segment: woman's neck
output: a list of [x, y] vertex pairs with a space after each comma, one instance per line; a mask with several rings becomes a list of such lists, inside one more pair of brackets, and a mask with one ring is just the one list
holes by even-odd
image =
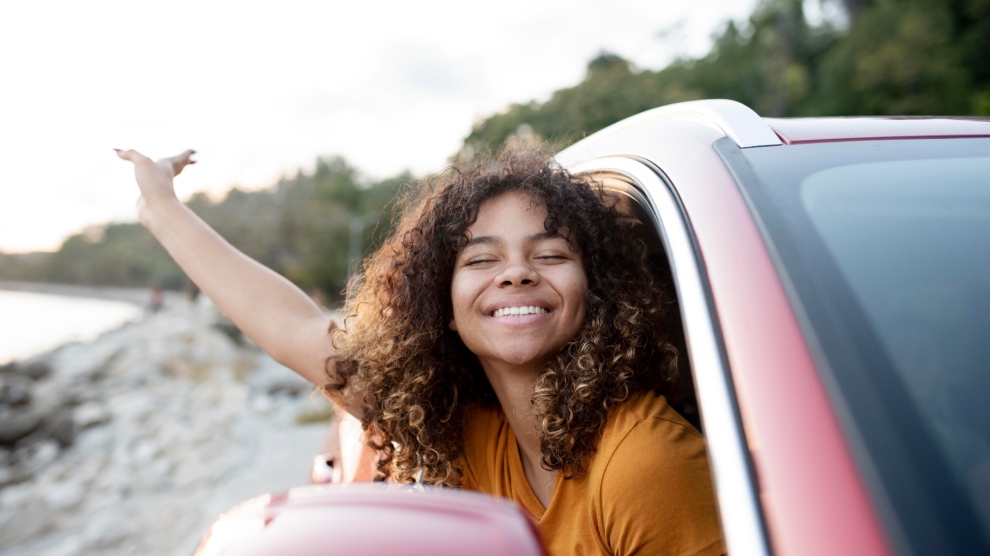
[[532, 397], [539, 369], [513, 367], [507, 368], [490, 368], [485, 365], [485, 372], [502, 408], [504, 414], [515, 436], [525, 476], [532, 490], [544, 507], [548, 506], [553, 490], [553, 485], [556, 473], [543, 469], [539, 430], [532, 402]]

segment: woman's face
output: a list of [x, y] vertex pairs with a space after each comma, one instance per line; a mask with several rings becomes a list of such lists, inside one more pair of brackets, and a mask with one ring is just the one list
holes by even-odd
[[541, 369], [565, 343], [576, 336], [584, 321], [587, 280], [580, 252], [572, 250], [565, 237], [547, 234], [543, 225], [548, 212], [543, 205], [531, 206], [530, 198], [519, 192], [508, 192], [482, 203], [476, 222], [467, 229], [468, 242], [457, 255], [451, 288], [453, 311], [450, 328], [458, 333], [464, 343], [479, 359], [486, 371], [508, 366], [523, 366]]

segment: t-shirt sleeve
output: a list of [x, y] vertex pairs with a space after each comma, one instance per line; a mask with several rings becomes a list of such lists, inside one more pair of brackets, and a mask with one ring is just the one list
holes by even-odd
[[716, 556], [726, 553], [721, 534], [703, 439], [694, 429], [682, 423], [652, 416], [633, 427], [611, 454], [603, 472], [600, 492], [595, 505], [599, 507], [598, 530], [605, 551], [617, 555], [643, 554]]

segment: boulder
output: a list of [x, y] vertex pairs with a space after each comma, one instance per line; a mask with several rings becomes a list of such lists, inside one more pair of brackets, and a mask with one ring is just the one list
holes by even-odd
[[0, 491], [0, 537], [3, 545], [12, 546], [46, 531], [52, 526], [51, 517], [45, 504], [36, 494], [36, 485], [29, 483], [23, 483], [18, 485], [11, 486]]
[[85, 491], [82, 486], [76, 482], [67, 482], [69, 481], [48, 485], [41, 489], [41, 495], [48, 507], [53, 510], [58, 511], [63, 511], [77, 506], [83, 499], [85, 495]]
[[33, 408], [29, 407], [21, 410], [14, 410], [7, 407], [0, 407], [0, 445], [5, 445], [9, 446], [26, 437], [36, 430], [43, 420], [45, 416], [43, 412], [38, 408]]
[[107, 422], [111, 418], [111, 413], [104, 404], [93, 401], [88, 401], [74, 408], [72, 418], [77, 428], [81, 430]]
[[46, 356], [38, 356], [27, 360], [10, 362], [4, 365], [0, 366], [0, 375], [9, 375], [13, 374], [20, 375], [35, 380], [43, 378], [51, 374], [52, 367]]
[[[50, 436], [58, 426], [62, 423], [67, 396], [63, 389], [54, 387], [47, 381], [37, 382], [33, 389], [30, 402], [18, 407], [0, 405], [0, 445], [12, 445], [36, 432], [39, 438]], [[74, 431], [66, 430], [63, 426], [61, 440], [71, 442], [70, 437], [74, 437]]]
[[33, 380], [27, 376], [15, 373], [0, 373], [0, 405], [21, 406], [25, 405], [30, 402], [31, 396], [31, 390], [33, 386]]

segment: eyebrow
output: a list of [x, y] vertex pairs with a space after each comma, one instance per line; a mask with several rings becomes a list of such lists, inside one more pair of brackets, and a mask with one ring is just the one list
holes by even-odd
[[[504, 244], [504, 240], [499, 236], [478, 236], [467, 241], [461, 249], [465, 249], [473, 245], [499, 245]], [[563, 238], [562, 234], [556, 233], [545, 232], [529, 235], [524, 240], [524, 244], [531, 244], [548, 239]]]

